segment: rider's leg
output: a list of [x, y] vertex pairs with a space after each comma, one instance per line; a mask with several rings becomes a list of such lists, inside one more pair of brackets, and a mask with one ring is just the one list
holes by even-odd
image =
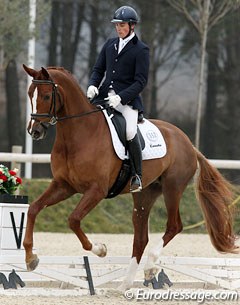
[[142, 174], [142, 153], [140, 144], [137, 133], [138, 110], [134, 109], [127, 105], [125, 105], [119, 104], [116, 109], [120, 112], [121, 112], [124, 117], [126, 121], [126, 136], [128, 143], [128, 147], [130, 158], [132, 161], [134, 169], [132, 175], [130, 190], [132, 192], [137, 192], [142, 190], [142, 184], [141, 180]]
[[142, 154], [141, 147], [138, 135], [137, 133], [134, 138], [132, 140], [128, 141], [128, 147], [130, 156], [133, 161], [134, 166], [135, 170], [135, 175], [132, 176], [130, 187], [130, 191], [133, 192], [138, 192], [142, 190], [142, 183], [141, 179], [142, 175]]

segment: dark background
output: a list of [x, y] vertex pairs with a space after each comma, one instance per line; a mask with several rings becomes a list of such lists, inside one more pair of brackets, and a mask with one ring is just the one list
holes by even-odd
[[[114, 12], [121, 5], [132, 5], [139, 14], [141, 21], [137, 27], [137, 34], [143, 41], [149, 45], [151, 52], [151, 62], [148, 85], [143, 94], [146, 117], [157, 118], [172, 122], [185, 131], [194, 143], [195, 125], [196, 118], [198, 77], [200, 60], [200, 35], [191, 23], [185, 17], [170, 6], [167, 0], [150, 0], [120, 1], [112, 0], [106, 1], [102, 0], [90, 1], [79, 0], [71, 1], [50, 1], [38, 0], [37, 5], [36, 44], [36, 63], [34, 68], [39, 69], [43, 66], [62, 66], [72, 72], [77, 78], [81, 87], [85, 90], [89, 75], [98, 54], [105, 40], [115, 35], [114, 27], [110, 22]], [[240, 93], [240, 21], [239, 8], [228, 13], [208, 33], [204, 89], [204, 105], [202, 115], [200, 149], [208, 158], [217, 159], [239, 159], [240, 151], [240, 139], [239, 135]], [[0, 152], [10, 152], [12, 145], [25, 145], [26, 119], [26, 86], [27, 78], [22, 68], [22, 63], [27, 63], [29, 1], [25, 0], [21, 1], [1, 1], [0, 6], [1, 15], [0, 22], [0, 117], [1, 124], [0, 141]], [[51, 129], [46, 140], [34, 143], [33, 153], [50, 153], [54, 137], [54, 128]], [[40, 165], [34, 164], [33, 177], [51, 177], [49, 165]], [[233, 182], [238, 183], [240, 178], [238, 171], [231, 171], [226, 174]]]

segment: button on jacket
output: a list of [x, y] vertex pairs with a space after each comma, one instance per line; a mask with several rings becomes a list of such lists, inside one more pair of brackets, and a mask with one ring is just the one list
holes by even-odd
[[[118, 54], [118, 50], [119, 38], [113, 38], [108, 40], [103, 47], [98, 58], [89, 81], [89, 86], [92, 85], [97, 87], [101, 84], [98, 97], [94, 98], [94, 104], [108, 96], [109, 89], [113, 89], [121, 98], [121, 103], [131, 105], [134, 109], [143, 110], [143, 106], [141, 98], [139, 95], [146, 85], [147, 84], [149, 65], [149, 47], [139, 40], [136, 34]], [[101, 83], [103, 79], [103, 83]]]

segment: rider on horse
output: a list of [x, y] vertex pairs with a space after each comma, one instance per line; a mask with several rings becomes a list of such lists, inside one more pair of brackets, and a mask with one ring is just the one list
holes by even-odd
[[134, 167], [130, 187], [130, 192], [138, 192], [142, 190], [142, 155], [140, 143], [137, 133], [137, 129], [138, 113], [143, 111], [143, 105], [141, 97], [139, 95], [147, 84], [149, 65], [149, 47], [139, 40], [134, 31], [135, 25], [139, 22], [139, 18], [135, 10], [129, 6], [123, 6], [117, 9], [111, 22], [114, 23], [118, 37], [110, 39], [105, 43], [94, 66], [89, 82], [87, 92], [87, 96], [93, 104], [97, 104], [104, 99], [108, 102], [109, 106], [122, 113], [126, 121], [126, 134], [129, 154]]

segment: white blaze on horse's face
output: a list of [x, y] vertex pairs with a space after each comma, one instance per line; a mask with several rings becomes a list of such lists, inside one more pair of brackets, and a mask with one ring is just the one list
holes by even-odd
[[[45, 138], [47, 129], [47, 125], [46, 123], [34, 120], [34, 122], [31, 131], [31, 135], [34, 141], [35, 140], [41, 140]], [[32, 99], [32, 109], [33, 113], [38, 113], [38, 110], [39, 106], [37, 102], [37, 100], [39, 97], [40, 91], [39, 93], [38, 87], [36, 87], [33, 92]]]
[[38, 91], [37, 86], [34, 91], [32, 99], [33, 113], [36, 113], [37, 109], [37, 101]]

